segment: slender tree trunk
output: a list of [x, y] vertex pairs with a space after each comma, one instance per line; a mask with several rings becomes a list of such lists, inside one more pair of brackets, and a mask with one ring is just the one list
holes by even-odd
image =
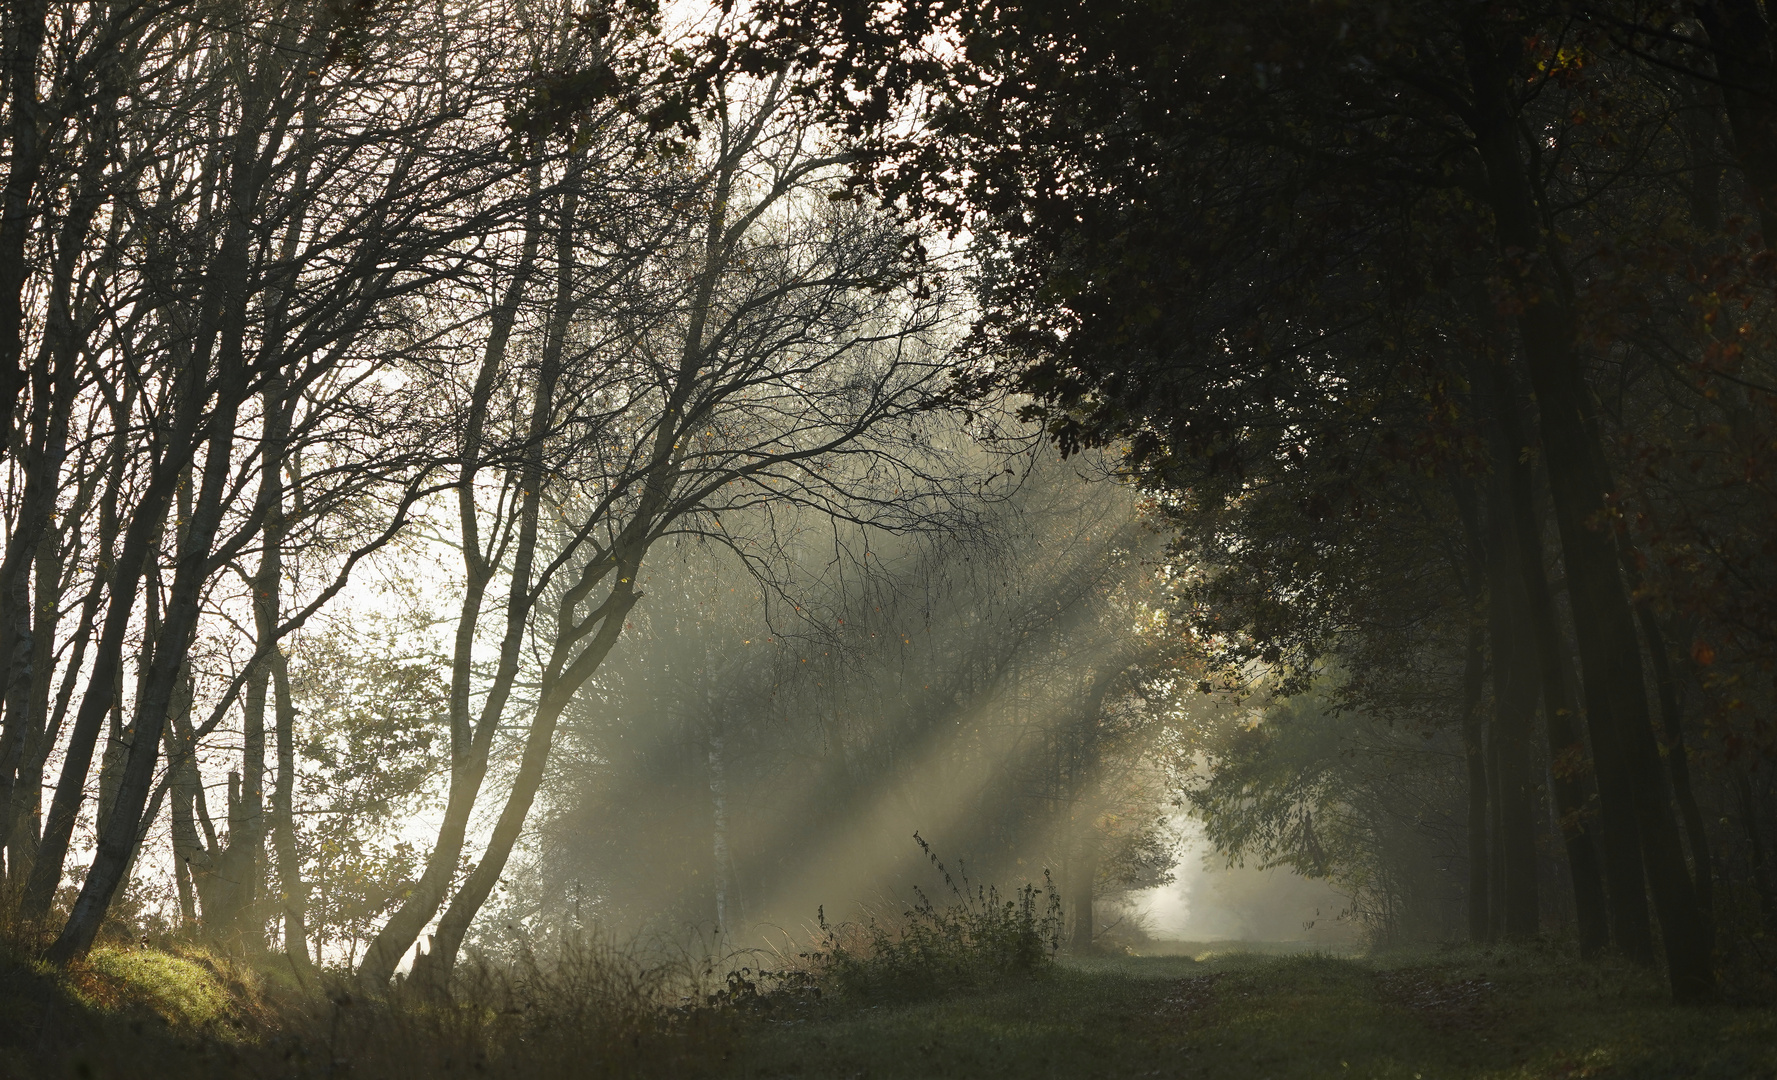
[[192, 693], [188, 672], [182, 690], [172, 705], [170, 721], [164, 733], [171, 793], [170, 829], [177, 870], [182, 875], [181, 886], [189, 888], [190, 894], [181, 893], [181, 906], [192, 929], [199, 930], [215, 906], [215, 870], [212, 859], [213, 842], [207, 845], [199, 832], [199, 801], [202, 797], [202, 780], [196, 761], [195, 735], [189, 716]]
[[119, 700], [118, 688], [123, 666], [122, 656], [132, 621], [132, 613], [149, 558], [157, 548], [175, 486], [196, 448], [208, 389], [197, 363], [187, 360], [184, 384], [177, 393], [173, 419], [162, 442], [167, 455], [159, 462], [133, 512], [108, 580], [107, 612], [94, 657], [94, 664], [64, 752], [62, 769], [44, 826], [43, 838], [21, 901], [22, 914], [36, 919], [47, 915], [62, 874], [68, 847], [85, 794], [87, 777], [100, 730]]
[[272, 799], [272, 833], [278, 872], [284, 928], [284, 950], [299, 980], [306, 986], [312, 986], [316, 975], [307, 944], [307, 887], [301, 876], [301, 866], [296, 847], [293, 806], [293, 793], [295, 773], [294, 734], [296, 715], [289, 682], [286, 657], [280, 650], [272, 656], [276, 723], [275, 732], [277, 771]]
[[1495, 708], [1492, 736], [1499, 800], [1495, 841], [1503, 874], [1498, 892], [1498, 928], [1504, 937], [1522, 939], [1536, 935], [1540, 909], [1536, 876], [1534, 789], [1530, 767], [1530, 737], [1538, 694], [1533, 652], [1524, 630], [1529, 619], [1511, 526], [1506, 477], [1496, 473], [1489, 481], [1489, 613]]
[[1464, 710], [1462, 727], [1468, 788], [1467, 810], [1468, 884], [1468, 925], [1471, 941], [1491, 941], [1491, 911], [1488, 782], [1483, 724], [1480, 706], [1484, 675], [1484, 629], [1477, 624], [1470, 627], [1466, 652], [1464, 679]]
[[[231, 473], [236, 418], [247, 389], [245, 365], [240, 355], [243, 304], [228, 303], [223, 309], [231, 313], [226, 333], [219, 334], [218, 383], [214, 410], [207, 418], [207, 453], [199, 492], [178, 553], [175, 575], [156, 652], [149, 669], [145, 695], [135, 717], [134, 736], [108, 829], [101, 830], [95, 856], [66, 926], [48, 956], [59, 963], [85, 954], [95, 937], [135, 851], [140, 821], [153, 781], [164, 726], [197, 624], [201, 592], [208, 575]], [[225, 257], [220, 260], [224, 270], [238, 261]], [[238, 282], [224, 287], [229, 293], [238, 289]]]
[[711, 729], [708, 737], [707, 758], [712, 814], [712, 847], [715, 927], [719, 943], [733, 937], [728, 913], [730, 856], [728, 826], [728, 789], [726, 773], [724, 717], [719, 702], [711, 701]]
[[4, 185], [0, 190], [0, 457], [12, 451], [18, 402], [27, 384], [24, 355], [25, 288], [29, 266], [25, 249], [34, 216], [32, 208], [46, 158], [46, 124], [50, 119], [38, 96], [40, 77], [40, 55], [45, 37], [49, 5], [47, 0], [19, 0], [8, 23], [7, 96], [11, 121], [6, 156], [9, 167]]
[[1748, 843], [1750, 876], [1766, 926], [1777, 927], [1777, 875], [1770, 862], [1758, 813], [1758, 808], [1746, 767], [1739, 765], [1733, 767], [1735, 794], [1739, 813]]
[[61, 537], [58, 530], [46, 530], [40, 540], [34, 563], [33, 601], [23, 610], [30, 624], [18, 645], [30, 644], [30, 654], [24, 665], [23, 686], [15, 720], [8, 735], [13, 743], [0, 768], [0, 846], [5, 852], [9, 873], [16, 879], [18, 863], [29, 858], [16, 842], [18, 824], [35, 804], [41, 784], [39, 768], [33, 781], [31, 767], [35, 753], [43, 738], [49, 714], [48, 701], [55, 660], [56, 633], [60, 615], [62, 566]]
[[[48, 757], [56, 744], [70, 708], [101, 606], [106, 602], [118, 561], [117, 541], [123, 529], [119, 509], [112, 498], [100, 498], [98, 536], [92, 550], [96, 562], [91, 583], [83, 603], [80, 623], [72, 642], [72, 654], [65, 669], [55, 708], [41, 738], [19, 770], [35, 791], [31, 801], [34, 819], [30, 827], [30, 859], [28, 865], [15, 861], [8, 866], [8, 886], [21, 897], [21, 910], [29, 917], [40, 917], [48, 908], [45, 900], [41, 911], [35, 908], [28, 885], [43, 854], [43, 841], [48, 832], [47, 823], [41, 819], [41, 788]], [[115, 428], [106, 453], [107, 471], [103, 478], [106, 492], [122, 490], [130, 427], [125, 421], [135, 396], [127, 385], [119, 398], [109, 403]], [[120, 668], [112, 680], [114, 690], [121, 675]]]
[[[79, 258], [102, 200], [104, 153], [93, 152], [82, 165], [70, 212], [59, 228], [46, 305], [43, 340], [30, 374], [31, 406], [26, 441], [17, 451], [25, 478], [24, 490], [0, 567], [0, 689], [4, 720], [0, 727], [0, 845], [12, 835], [15, 819], [13, 786], [41, 733], [46, 707], [61, 582], [60, 530], [53, 525], [61, 488], [80, 361], [72, 294]], [[94, 104], [98, 113], [109, 114], [108, 98]], [[47, 559], [47, 567], [40, 566], [32, 582], [31, 564]], [[9, 408], [13, 401], [0, 389], [0, 403]], [[0, 237], [0, 250], [9, 245]]]
[[620, 583], [603, 606], [604, 616], [595, 637], [569, 665], [558, 653], [552, 668], [568, 667], [545, 692], [527, 737], [520, 768], [484, 854], [448, 906], [434, 938], [433, 947], [415, 966], [414, 979], [417, 984], [435, 989], [445, 987], [467, 931], [503, 873], [543, 778], [559, 717], [579, 687], [592, 674], [621, 634], [625, 616], [641, 596], [632, 589], [638, 561], [625, 560], [627, 583]]
[[[471, 699], [476, 631], [494, 569], [483, 554], [475, 486], [480, 471], [487, 414], [497, 381], [504, 368], [511, 331], [534, 272], [541, 239], [538, 199], [539, 173], [534, 168], [529, 176], [532, 204], [526, 221], [525, 240], [511, 281], [494, 311], [464, 430], [457, 489], [461, 545], [465, 566], [465, 583], [453, 648], [451, 683], [451, 772], [445, 813], [422, 874], [402, 906], [387, 920], [367, 948], [356, 979], [366, 992], [381, 993], [409, 949], [443, 904], [463, 850], [469, 821], [486, 772], [489, 749], [518, 670], [518, 656], [533, 599], [528, 584], [535, 546], [540, 484], [528, 483], [518, 512], [522, 519], [513, 558], [506, 627], [497, 670], [478, 717], [472, 714]], [[533, 423], [533, 439], [542, 438]]]
[[1649, 597], [1644, 594], [1637, 562], [1639, 555], [1623, 537], [1621, 552], [1626, 575], [1635, 598], [1635, 613], [1647, 648], [1661, 714], [1664, 743], [1661, 749], [1669, 771], [1674, 799], [1679, 809], [1691, 855], [1692, 879], [1698, 903], [1710, 925], [1713, 937], [1713, 867], [1707, 833], [1692, 784], [1688, 749], [1685, 741], [1682, 709], [1666, 641]]
[[[264, 950], [264, 923], [257, 906], [263, 890], [266, 819], [264, 810], [265, 722], [274, 659], [269, 655], [255, 665], [247, 680], [242, 708], [243, 735], [239, 798], [231, 803], [228, 845], [216, 856], [217, 910], [205, 912], [207, 933], [255, 952]], [[263, 549], [260, 564], [251, 581], [256, 643], [261, 646], [275, 638], [281, 614], [282, 555], [285, 527], [282, 480], [289, 426], [284, 379], [273, 377], [263, 394], [264, 429], [260, 455], [261, 479], [257, 505], [264, 515]]]
[[1075, 855], [1070, 868], [1072, 880], [1070, 903], [1074, 910], [1071, 950], [1077, 954], [1083, 955], [1092, 953], [1095, 934], [1094, 917], [1094, 903], [1099, 854], [1098, 841], [1089, 816], [1078, 831]]

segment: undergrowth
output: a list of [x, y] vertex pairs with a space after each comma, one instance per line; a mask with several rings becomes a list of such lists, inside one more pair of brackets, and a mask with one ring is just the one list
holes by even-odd
[[[694, 1070], [697, 1061], [721, 1060], [730, 1031], [712, 1009], [686, 1009], [688, 977], [683, 965], [653, 963], [605, 938], [571, 939], [545, 959], [527, 952], [506, 965], [466, 960], [446, 993], [425, 993], [398, 983], [383, 996], [365, 997], [340, 976], [308, 988], [267, 978], [246, 961], [180, 942], [161, 948], [121, 942], [102, 944], [85, 959], [60, 969], [11, 951], [0, 964], [0, 1077], [151, 1078], [260, 1077], [296, 1080], [347, 1075], [396, 1079], [464, 1075], [492, 1077], [625, 1077]], [[279, 965], [269, 955], [261, 967], [274, 972]]]
[[849, 998], [916, 998], [1012, 977], [1035, 977], [1051, 968], [1062, 938], [1063, 915], [1059, 892], [1045, 871], [1043, 887], [1027, 884], [1003, 896], [995, 886], [971, 882], [961, 862], [954, 876], [924, 839], [915, 834], [915, 841], [938, 872], [950, 895], [941, 906], [915, 886], [916, 901], [895, 921], [872, 915], [862, 923], [829, 924], [823, 908], [817, 913], [822, 943], [805, 957], [813, 977]]
[[571, 938], [546, 958], [525, 950], [512, 962], [500, 965], [472, 958], [461, 965], [443, 996], [399, 985], [381, 999], [365, 998], [340, 982], [322, 998], [310, 998], [304, 1016], [270, 1048], [287, 1061], [304, 1063], [314, 1075], [333, 1075], [345, 1061], [356, 1074], [393, 1077], [446, 1075], [459, 1071], [495, 1077], [616, 1077], [650, 1074], [719, 1052], [720, 1031], [707, 1018], [682, 1008], [691, 975], [683, 964], [651, 962], [603, 935]]
[[945, 885], [938, 902], [921, 889], [900, 915], [835, 926], [819, 911], [817, 938], [805, 951], [764, 964], [735, 965], [755, 953], [717, 959], [663, 958], [599, 934], [562, 940], [546, 957], [527, 950], [498, 963], [470, 956], [442, 992], [398, 982], [385, 993], [367, 997], [341, 974], [304, 987], [274, 955], [250, 957], [117, 925], [84, 960], [58, 968], [38, 960], [50, 937], [39, 928], [0, 934], [0, 1077], [274, 1077], [292, 1080], [349, 1075], [371, 1077], [618, 1077], [717, 1073], [762, 1015], [814, 1017], [864, 1001], [924, 999], [957, 990], [1033, 979], [1052, 969], [1062, 930], [1061, 903], [1051, 882], [1006, 894], [971, 881], [960, 863], [954, 875], [922, 839], [915, 838]]

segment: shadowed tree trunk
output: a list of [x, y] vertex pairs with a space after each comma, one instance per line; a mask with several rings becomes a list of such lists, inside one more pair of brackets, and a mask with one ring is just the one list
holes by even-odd
[[294, 831], [293, 792], [295, 775], [294, 732], [296, 713], [292, 700], [286, 657], [281, 650], [273, 655], [272, 668], [276, 713], [275, 731], [277, 771], [272, 800], [272, 827], [283, 919], [284, 950], [299, 980], [306, 986], [313, 986], [316, 973], [307, 944], [307, 887], [302, 878]]
[[244, 359], [240, 355], [240, 327], [232, 325], [219, 337], [219, 378], [213, 411], [207, 417], [207, 455], [192, 514], [179, 545], [175, 574], [156, 649], [133, 725], [133, 737], [108, 827], [100, 831], [96, 854], [67, 923], [48, 955], [58, 963], [87, 952], [134, 855], [139, 827], [159, 759], [162, 733], [198, 622], [200, 599], [224, 509], [238, 410], [248, 391]]
[[579, 687], [593, 673], [619, 637], [627, 613], [642, 596], [631, 588], [637, 563], [626, 559], [621, 565], [628, 576], [602, 605], [597, 634], [563, 671], [558, 654], [554, 693], [546, 692], [528, 731], [519, 770], [484, 854], [448, 906], [428, 951], [415, 958], [413, 980], [420, 986], [435, 989], [445, 986], [470, 926], [502, 875], [542, 782], [560, 715]]
[[1638, 561], [1640, 556], [1625, 536], [1619, 538], [1625, 574], [1635, 599], [1635, 614], [1646, 645], [1660, 709], [1664, 739], [1661, 748], [1671, 778], [1673, 794], [1683, 823], [1691, 857], [1692, 878], [1698, 903], [1713, 932], [1714, 910], [1713, 870], [1708, 836], [1692, 784], [1689, 752], [1685, 740], [1682, 708], [1666, 640], [1649, 596], [1644, 594]]
[[1681, 1001], [1704, 1001], [1714, 996], [1713, 945], [1693, 889], [1668, 802], [1664, 772], [1649, 721], [1638, 637], [1609, 527], [1610, 513], [1574, 331], [1568, 296], [1543, 237], [1507, 89], [1511, 67], [1478, 20], [1465, 27], [1464, 43], [1474, 94], [1473, 123], [1488, 185], [1502, 261], [1517, 294], [1520, 344], [1537, 400], [1544, 451], [1580, 651], [1600, 794], [1606, 805], [1627, 806], [1634, 819], [1661, 928], [1674, 995]]
[[1587, 793], [1581, 778], [1588, 756], [1576, 724], [1577, 709], [1568, 688], [1566, 652], [1544, 566], [1541, 531], [1534, 508], [1534, 479], [1515, 394], [1511, 393], [1509, 371], [1489, 358], [1479, 358], [1471, 368], [1492, 414], [1493, 468], [1507, 480], [1506, 498], [1497, 510], [1508, 524], [1539, 678], [1556, 813], [1560, 824], [1575, 901], [1580, 951], [1590, 957], [1610, 941], [1614, 916], [1619, 946], [1631, 955], [1652, 956], [1644, 888], [1640, 884], [1639, 851], [1631, 819], [1624, 813], [1615, 820], [1621, 831], [1621, 870], [1633, 871], [1607, 901], [1592, 827], [1586, 820]]
[[1464, 687], [1465, 706], [1462, 727], [1467, 784], [1468, 912], [1469, 937], [1475, 941], [1490, 941], [1491, 913], [1490, 908], [1487, 777], [1480, 700], [1484, 677], [1484, 631], [1479, 625], [1470, 628], [1465, 662]]
[[1691, 6], [1708, 36], [1713, 53], [1734, 148], [1757, 213], [1766, 247], [1777, 243], [1777, 77], [1777, 53], [1773, 49], [1772, 27], [1758, 0], [1706, 0]]
[[[497, 570], [497, 536], [512, 524], [503, 521], [485, 551], [475, 486], [486, 465], [488, 413], [498, 377], [505, 367], [512, 329], [533, 275], [542, 234], [537, 193], [541, 178], [534, 167], [528, 180], [532, 201], [525, 220], [525, 238], [512, 276], [491, 315], [490, 327], [460, 440], [457, 495], [458, 523], [465, 580], [453, 645], [450, 696], [451, 764], [445, 814], [421, 875], [404, 903], [385, 923], [368, 946], [356, 977], [366, 990], [379, 993], [444, 902], [466, 840], [469, 819], [487, 772], [487, 755], [518, 669], [518, 655], [533, 600], [527, 586], [535, 553], [540, 485], [531, 483], [511, 511], [516, 517], [518, 537], [513, 551], [506, 624], [497, 670], [478, 714], [471, 706], [474, 646], [487, 591]], [[541, 433], [531, 430], [529, 454], [539, 453]]]
[[1494, 839], [1497, 855], [1495, 863], [1501, 872], [1493, 900], [1497, 913], [1493, 923], [1505, 938], [1523, 939], [1536, 936], [1540, 911], [1536, 873], [1534, 790], [1530, 766], [1530, 737], [1539, 694], [1531, 639], [1523, 632], [1529, 618], [1510, 525], [1505, 476], [1496, 473], [1488, 483], [1488, 540], [1489, 617], [1495, 710], [1490, 742], [1498, 803]]

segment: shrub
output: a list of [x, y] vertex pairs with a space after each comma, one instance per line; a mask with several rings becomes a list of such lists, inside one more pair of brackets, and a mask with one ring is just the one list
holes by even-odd
[[822, 908], [817, 916], [823, 938], [821, 947], [808, 956], [821, 978], [841, 993], [857, 997], [913, 997], [1009, 978], [1042, 974], [1052, 965], [1061, 940], [1063, 915], [1060, 897], [1046, 870], [1042, 888], [1027, 884], [1004, 897], [995, 886], [971, 883], [961, 862], [954, 877], [921, 836], [915, 840], [942, 878], [951, 897], [940, 907], [916, 886], [916, 901], [893, 927], [873, 916], [860, 924], [828, 924]]

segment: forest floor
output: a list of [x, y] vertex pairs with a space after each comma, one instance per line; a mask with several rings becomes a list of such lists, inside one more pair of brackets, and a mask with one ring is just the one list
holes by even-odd
[[1579, 965], [1531, 949], [1460, 948], [1387, 953], [1367, 958], [1227, 952], [1188, 957], [1138, 957], [1067, 961], [1050, 977], [928, 1001], [811, 1011], [801, 1016], [765, 1020], [739, 1042], [728, 1075], [751, 1078], [1095, 1077], [1364, 1078], [1730, 1078], [1777, 1077], [1777, 1012], [1764, 1007], [1673, 1007], [1655, 977], [1622, 966]]
[[[423, 1003], [374, 1007], [333, 991], [328, 999], [281, 999], [262, 974], [204, 953], [131, 947], [98, 949], [88, 963], [60, 974], [35, 963], [0, 964], [0, 1079], [151, 1080], [500, 1077], [523, 1078], [659, 1077], [707, 1080], [1162, 1077], [1441, 1080], [1448, 1078], [1777, 1078], [1777, 1009], [1747, 1006], [1675, 1007], [1654, 974], [1612, 963], [1582, 964], [1551, 949], [1454, 947], [1396, 951], [1367, 956], [1206, 950], [1193, 956], [1069, 959], [1040, 974], [979, 986], [868, 1000], [783, 991], [730, 1006], [616, 1014], [609, 1005], [577, 1010], [566, 978], [552, 1022], [521, 1027], [512, 1038], [491, 1042], [487, 1034], [523, 1011], [472, 997], [446, 1009]], [[609, 981], [591, 1000], [625, 1001], [622, 987]]]

